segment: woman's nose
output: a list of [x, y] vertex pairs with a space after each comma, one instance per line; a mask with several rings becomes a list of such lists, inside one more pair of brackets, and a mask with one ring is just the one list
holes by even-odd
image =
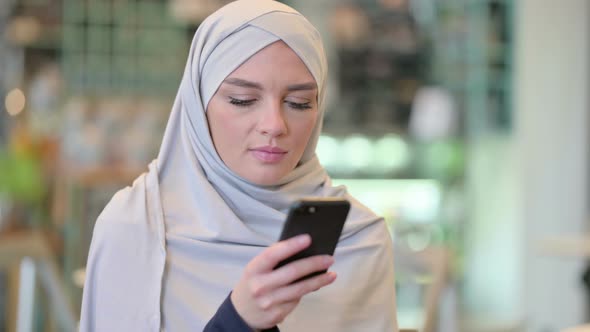
[[280, 103], [276, 102], [261, 110], [258, 126], [258, 131], [262, 134], [266, 136], [276, 137], [283, 135], [287, 133], [287, 125], [284, 113]]

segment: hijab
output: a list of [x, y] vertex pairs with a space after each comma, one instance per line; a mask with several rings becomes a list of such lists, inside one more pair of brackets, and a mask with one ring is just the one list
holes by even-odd
[[[154, 238], [136, 242], [147, 249], [133, 248], [133, 265], [117, 264], [126, 267], [129, 276], [149, 280], [149, 285], [127, 287], [132, 289], [157, 288], [143, 302], [161, 301], [158, 305], [134, 302], [136, 306], [144, 306], [150, 321], [169, 331], [201, 331], [237, 282], [249, 261], [278, 239], [289, 208], [297, 200], [305, 196], [342, 197], [351, 201], [351, 208], [335, 254], [335, 263], [331, 269], [339, 274], [335, 283], [305, 296], [297, 307], [278, 327], [283, 331], [396, 331], [392, 250], [391, 239], [383, 220], [350, 196], [344, 187], [334, 187], [316, 155], [315, 150], [321, 129], [327, 78], [327, 62], [319, 33], [301, 14], [286, 5], [271, 0], [240, 0], [228, 4], [211, 15], [200, 25], [193, 38], [183, 76], [175, 99], [157, 160], [151, 164], [149, 173], [132, 187], [116, 195], [97, 221], [89, 261], [91, 275], [99, 274], [101, 262], [117, 259], [131, 245], [120, 240], [119, 247], [111, 245], [112, 257], [108, 258], [101, 251], [103, 244], [122, 223], [142, 224], [138, 220], [147, 219], [150, 231], [127, 231], [136, 234], [147, 234]], [[249, 58], [267, 46], [281, 40], [296, 53], [313, 76], [318, 87], [318, 120], [297, 167], [275, 184], [268, 186], [256, 185], [239, 176], [226, 166], [216, 152], [207, 122], [207, 105], [224, 79]], [[114, 292], [125, 285], [111, 286], [122, 282], [118, 279], [112, 279], [102, 288]], [[88, 294], [84, 304], [87, 312], [100, 312]], [[87, 281], [90, 287], [100, 293], [94, 281]], [[122, 235], [118, 231], [115, 238], [122, 239], [133, 235]], [[140, 319], [139, 308], [134, 308], [134, 315]], [[146, 248], [152, 241], [157, 249]], [[120, 311], [131, 310], [121, 306]]]
[[[319, 34], [313, 26], [301, 15], [289, 7], [277, 2], [276, 1], [237, 1], [225, 6], [210, 16], [201, 24], [194, 37], [180, 87], [172, 110], [158, 158], [160, 186], [166, 220], [175, 220], [174, 227], [193, 228], [195, 236], [209, 240], [233, 242], [254, 245], [268, 245], [275, 241], [286, 211], [295, 200], [304, 196], [334, 196], [334, 188], [322, 186], [327, 177], [315, 154], [315, 148], [321, 131], [327, 68], [326, 58]], [[208, 103], [224, 79], [249, 58], [265, 47], [279, 40], [284, 42], [301, 58], [318, 84], [318, 119], [298, 167], [275, 185], [262, 187], [241, 178], [225, 165], [215, 150], [208, 125], [206, 113]], [[207, 208], [218, 203], [224, 207], [214, 211]]]

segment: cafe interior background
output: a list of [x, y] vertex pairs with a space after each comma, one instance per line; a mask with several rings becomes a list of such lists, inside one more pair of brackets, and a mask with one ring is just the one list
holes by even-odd
[[[294, 0], [286, 2], [307, 16], [323, 35], [330, 64], [330, 84], [324, 132], [316, 153], [337, 184], [345, 184], [361, 201], [384, 216], [395, 244], [396, 281], [399, 326], [403, 328], [444, 332], [559, 331], [589, 322], [590, 194], [590, 115], [590, 1], [584, 0]], [[0, 5], [0, 235], [0, 331], [74, 331], [77, 325], [84, 277], [84, 267], [95, 219], [114, 192], [130, 183], [156, 155], [193, 34], [204, 17], [228, 1], [214, 0], [1, 0]]]

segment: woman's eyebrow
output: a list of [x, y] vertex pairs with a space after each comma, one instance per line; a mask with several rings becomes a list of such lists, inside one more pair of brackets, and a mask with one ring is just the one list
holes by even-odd
[[237, 78], [227, 78], [224, 80], [224, 84], [225, 83], [241, 87], [252, 88], [260, 90], [263, 90], [262, 85], [258, 83], [245, 80]]
[[[259, 90], [263, 90], [263, 86], [259, 83], [246, 80], [238, 78], [226, 78], [223, 82], [231, 85], [248, 88], [253, 88]], [[287, 88], [288, 91], [315, 90], [317, 89], [317, 84], [314, 82], [303, 83], [290, 85]]]
[[288, 91], [292, 91], [309, 90], [316, 90], [317, 88], [317, 84], [314, 82], [309, 82], [307, 83], [298, 84], [290, 85], [287, 88]]

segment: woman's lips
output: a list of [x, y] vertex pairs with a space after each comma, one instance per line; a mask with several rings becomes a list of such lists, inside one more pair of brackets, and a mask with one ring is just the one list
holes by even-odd
[[287, 151], [277, 147], [267, 146], [263, 147], [254, 148], [250, 150], [255, 158], [265, 163], [277, 163], [284, 159], [287, 154]]

